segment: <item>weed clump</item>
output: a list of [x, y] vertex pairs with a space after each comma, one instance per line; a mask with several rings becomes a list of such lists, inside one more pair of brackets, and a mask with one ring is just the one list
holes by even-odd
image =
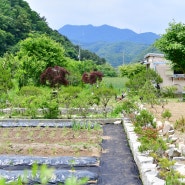
[[182, 116], [178, 121], [177, 119], [174, 125], [174, 128], [177, 130], [182, 132], [182, 134], [185, 130], [185, 118]]

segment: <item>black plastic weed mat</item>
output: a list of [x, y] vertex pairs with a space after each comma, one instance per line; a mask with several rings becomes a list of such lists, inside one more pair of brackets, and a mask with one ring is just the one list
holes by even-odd
[[[25, 178], [29, 181], [28, 182], [27, 184], [31, 184], [40, 183], [40, 175], [38, 170], [36, 177], [33, 177], [30, 169], [31, 169], [32, 165], [36, 163], [39, 166], [44, 164], [48, 166], [48, 169], [53, 169], [52, 177], [53, 178], [49, 179], [48, 184], [57, 184], [63, 182], [68, 178], [74, 176], [78, 178], [79, 179], [85, 177], [86, 177], [91, 181], [96, 181], [98, 178], [98, 173], [89, 171], [88, 170], [78, 169], [78, 167], [97, 167], [99, 164], [99, 159], [95, 157], [44, 157], [22, 156], [9, 156], [1, 155], [0, 158], [0, 176], [6, 179], [7, 182], [11, 182], [16, 180], [20, 177]], [[74, 170], [71, 168], [75, 168]]]
[[[65, 182], [66, 179], [71, 177], [74, 176], [78, 178], [79, 179], [84, 178], [82, 177], [86, 177], [90, 180], [88, 181], [96, 181], [96, 180], [98, 177], [99, 176], [95, 173], [89, 171], [83, 170], [78, 171], [78, 170], [73, 171], [67, 170], [54, 170], [51, 177], [50, 179], [49, 177], [48, 184], [56, 184], [60, 183]], [[1, 178], [5, 178], [6, 182], [8, 183], [16, 180], [19, 178], [26, 179], [27, 183], [25, 184], [33, 184], [37, 183], [41, 184], [40, 175], [38, 172], [35, 177], [32, 176], [32, 172], [30, 170], [24, 171], [12, 171], [0, 170], [0, 174]]]
[[0, 127], [56, 127], [60, 128], [67, 127], [72, 127], [73, 124], [72, 121], [64, 122], [59, 121], [55, 120], [44, 120], [43, 122], [39, 120], [30, 120], [32, 121], [28, 120], [1, 120], [0, 123]]
[[8, 166], [10, 170], [12, 168], [15, 167], [16, 167], [17, 170], [22, 169], [21, 166], [25, 166], [30, 167], [35, 163], [39, 165], [46, 164], [47, 166], [56, 167], [54, 168], [62, 167], [60, 168], [68, 167], [72, 167], [70, 166], [76, 167], [95, 166], [97, 166], [99, 162], [99, 159], [96, 157], [64, 157], [43, 157], [25, 156], [16, 156], [0, 155], [0, 169], [6, 169]]

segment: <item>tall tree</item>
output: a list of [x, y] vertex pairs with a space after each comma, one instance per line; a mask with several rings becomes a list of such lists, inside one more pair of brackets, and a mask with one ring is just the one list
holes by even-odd
[[140, 72], [132, 76], [126, 84], [126, 86], [129, 90], [129, 94], [127, 94], [132, 96], [134, 93], [134, 95], [138, 95], [138, 92], [143, 88], [147, 81], [152, 82], [153, 85], [158, 84], [160, 84], [162, 81], [162, 79], [159, 74], [157, 74], [154, 70], [149, 68], [150, 69], [140, 71]]
[[62, 46], [58, 43], [56, 42], [46, 35], [33, 34], [35, 35], [30, 35], [30, 37], [24, 40], [20, 43], [20, 50], [17, 54], [17, 56], [20, 62], [19, 75], [20, 73], [20, 85], [28, 85], [29, 83], [36, 84], [40, 84], [40, 76], [41, 74], [46, 68], [51, 67], [58, 66], [65, 67], [66, 65], [66, 60], [64, 56], [64, 50]]
[[132, 78], [137, 74], [145, 70], [146, 70], [146, 66], [139, 63], [135, 63], [133, 64], [129, 64], [120, 66], [119, 68], [121, 76], [124, 77], [124, 76], [130, 79]]
[[170, 23], [169, 24], [169, 28], [166, 29], [166, 33], [162, 35], [162, 37], [156, 41], [154, 45], [158, 48], [163, 52], [164, 52], [166, 59], [170, 60], [172, 63], [173, 67], [178, 69], [184, 72], [185, 74], [185, 24], [181, 23], [177, 23], [174, 21]]

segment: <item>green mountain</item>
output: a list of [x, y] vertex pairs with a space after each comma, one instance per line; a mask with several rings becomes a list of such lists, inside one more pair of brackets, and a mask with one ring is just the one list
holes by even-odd
[[[123, 64], [127, 64], [132, 62], [136, 62], [142, 60], [144, 55], [148, 52], [148, 48], [150, 48], [150, 45], [146, 44], [142, 44], [130, 42], [120, 42], [112, 43], [100, 42], [96, 42], [98, 43], [86, 44], [82, 44], [83, 48], [85, 48], [93, 52], [94, 52], [101, 57], [105, 58], [111, 65], [115, 67], [119, 66]], [[144, 51], [146, 50], [147, 52], [145, 53]], [[143, 56], [140, 54], [143, 53]]]
[[[15, 52], [19, 46], [18, 45], [19, 41], [23, 40], [23, 39], [27, 38], [30, 33], [37, 32], [42, 34], [45, 33], [49, 35], [50, 37], [56, 41], [61, 43], [65, 49], [66, 56], [78, 60], [79, 51], [79, 47], [71, 43], [71, 42], [67, 37], [60, 34], [56, 30], [52, 30], [48, 25], [45, 18], [40, 16], [37, 12], [34, 11], [30, 8], [28, 3], [23, 0], [0, 0], [0, 52], [0, 56], [3, 56], [7, 51], [10, 52]], [[105, 63], [105, 59], [101, 58], [94, 53], [91, 52], [87, 50], [83, 50], [82, 53], [81, 60], [87, 59], [91, 59], [100, 64]]]
[[160, 36], [152, 32], [140, 33], [139, 34], [129, 29], [122, 29], [107, 25], [98, 26], [88, 25], [66, 25], [64, 26], [58, 30], [59, 32], [60, 33], [66, 36], [72, 41], [77, 41], [80, 43], [86, 43], [105, 42], [111, 43], [122, 42], [130, 42], [146, 44], [152, 44], [156, 39], [160, 37]]
[[127, 63], [136, 62], [142, 60], [145, 54], [149, 52], [158, 52], [152, 45], [156, 39], [158, 39], [160, 36], [154, 33], [150, 32], [138, 34], [128, 29], [121, 29], [117, 28], [107, 25], [97, 26], [97, 27], [90, 25], [85, 25], [81, 26], [75, 25], [66, 25], [61, 28], [57, 31], [62, 34], [66, 36], [75, 44], [79, 44], [81, 48], [86, 49], [94, 53], [101, 57], [105, 58], [112, 66], [116, 67], [122, 65], [123, 63]]

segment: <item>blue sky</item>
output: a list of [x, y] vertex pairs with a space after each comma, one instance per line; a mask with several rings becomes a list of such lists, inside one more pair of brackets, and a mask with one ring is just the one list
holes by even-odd
[[63, 26], [67, 24], [76, 25], [84, 25], [91, 24], [95, 26], [99, 26], [105, 24], [124, 29], [126, 28], [131, 29], [137, 33], [148, 32], [153, 32], [159, 34], [165, 33], [165, 29], [168, 28], [168, 24], [173, 21], [185, 23], [185, 0], [24, 0], [28, 2], [31, 8], [40, 14], [40, 16], [45, 17], [50, 27], [57, 30]]

